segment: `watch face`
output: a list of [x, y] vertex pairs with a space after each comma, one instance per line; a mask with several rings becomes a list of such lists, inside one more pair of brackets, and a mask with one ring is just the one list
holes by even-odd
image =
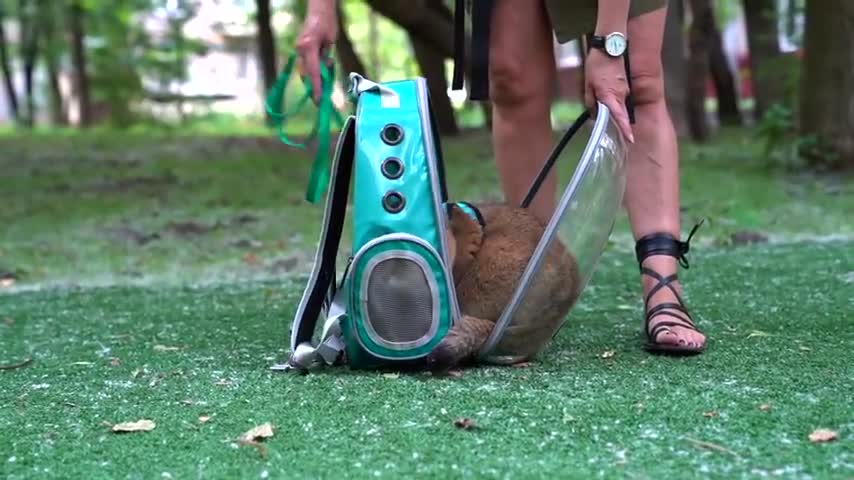
[[619, 56], [623, 54], [626, 48], [626, 44], [625, 37], [619, 34], [611, 34], [606, 38], [605, 43], [605, 48], [607, 53], [612, 56]]

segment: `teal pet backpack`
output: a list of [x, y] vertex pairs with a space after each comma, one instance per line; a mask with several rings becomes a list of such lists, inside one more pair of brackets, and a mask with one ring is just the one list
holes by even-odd
[[[306, 199], [314, 203], [328, 184], [321, 231], [314, 263], [291, 327], [289, 358], [272, 369], [305, 371], [315, 366], [345, 364], [356, 369], [419, 364], [442, 340], [461, 314], [455, 292], [447, 233], [449, 201], [442, 152], [425, 78], [420, 77], [380, 84], [350, 73], [349, 94], [356, 109], [346, 119], [338, 118], [341, 128], [330, 166], [328, 162], [329, 123], [338, 115], [330, 103], [334, 71], [322, 67], [323, 89], [315, 133], [320, 139]], [[541, 267], [547, 249], [562, 227], [570, 226], [571, 235], [562, 239], [578, 260], [581, 279], [586, 284], [609, 236], [623, 197], [625, 146], [606, 107], [599, 103], [591, 134], [580, 160], [515, 289], [479, 356], [491, 363], [512, 363], [512, 354], [499, 351], [498, 346]], [[592, 117], [586, 110], [560, 139], [533, 182], [521, 207], [526, 209], [572, 136]], [[351, 227], [350, 251], [339, 278], [338, 261], [348, 215]], [[484, 227], [484, 221], [477, 208], [466, 202], [453, 202]], [[281, 104], [284, 88], [282, 83], [268, 96], [268, 103]], [[286, 83], [293, 61], [279, 81]], [[311, 96], [310, 85], [302, 102]], [[270, 111], [274, 119], [285, 115]]]
[[[424, 357], [440, 342], [459, 314], [449, 266], [449, 252], [445, 233], [447, 223], [444, 204], [447, 200], [442, 154], [438, 141], [426, 83], [423, 78], [378, 84], [353, 73], [349, 91], [356, 104], [355, 114], [344, 120], [333, 159], [321, 235], [313, 269], [295, 317], [291, 334], [289, 367], [306, 368], [319, 361], [333, 365], [345, 352], [348, 365], [355, 368], [375, 367], [390, 362], [406, 362]], [[337, 280], [335, 270], [348, 204], [352, 198], [352, 254], [341, 280]], [[312, 341], [319, 318], [325, 320], [319, 344]]]

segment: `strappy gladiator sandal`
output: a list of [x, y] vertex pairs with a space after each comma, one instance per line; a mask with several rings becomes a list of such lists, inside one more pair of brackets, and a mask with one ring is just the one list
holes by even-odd
[[[646, 350], [651, 352], [684, 355], [698, 354], [705, 350], [705, 345], [692, 347], [687, 345], [660, 344], [655, 341], [659, 334], [676, 326], [693, 330], [702, 334], [696, 327], [693, 320], [677, 290], [672, 285], [678, 278], [676, 273], [666, 277], [653, 270], [643, 266], [644, 259], [654, 255], [667, 255], [677, 258], [680, 265], [687, 269], [689, 265], [686, 256], [690, 248], [690, 241], [696, 231], [704, 223], [702, 221], [693, 227], [687, 240], [683, 242], [666, 233], [654, 233], [643, 237], [636, 242], [635, 251], [641, 274], [650, 276], [658, 281], [645, 297], [644, 304], [645, 315], [644, 329], [646, 336]], [[664, 287], [669, 288], [679, 303], [664, 302], [648, 310], [649, 300]], [[670, 317], [674, 320], [658, 322], [650, 332], [649, 326], [652, 319], [664, 315]]]

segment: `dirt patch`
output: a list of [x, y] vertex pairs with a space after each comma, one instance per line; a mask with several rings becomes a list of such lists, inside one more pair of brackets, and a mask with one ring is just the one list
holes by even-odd
[[[81, 191], [101, 193], [126, 193], [132, 190], [147, 189], [159, 189], [174, 186], [179, 183], [178, 177], [171, 174], [157, 176], [138, 176], [115, 179], [104, 180], [86, 185], [80, 188]], [[58, 185], [57, 189], [62, 190], [63, 185]]]

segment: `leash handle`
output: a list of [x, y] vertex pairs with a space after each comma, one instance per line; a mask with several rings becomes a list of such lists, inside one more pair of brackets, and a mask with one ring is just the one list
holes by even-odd
[[[332, 96], [335, 79], [334, 65], [328, 67], [322, 60], [320, 64], [321, 84], [321, 93], [318, 108], [318, 115], [308, 140], [317, 139], [317, 148], [312, 167], [305, 199], [311, 203], [316, 203], [328, 185], [329, 181], [331, 130], [331, 123], [334, 119], [340, 130], [345, 122], [332, 103]], [[305, 92], [290, 110], [285, 109], [285, 96], [287, 85], [293, 73], [297, 54], [293, 53], [289, 57], [285, 67], [270, 90], [265, 100], [265, 109], [281, 141], [286, 145], [298, 148], [306, 148], [305, 143], [297, 143], [288, 138], [285, 132], [286, 118], [301, 111], [313, 96], [313, 88], [307, 75], [302, 76]]]

